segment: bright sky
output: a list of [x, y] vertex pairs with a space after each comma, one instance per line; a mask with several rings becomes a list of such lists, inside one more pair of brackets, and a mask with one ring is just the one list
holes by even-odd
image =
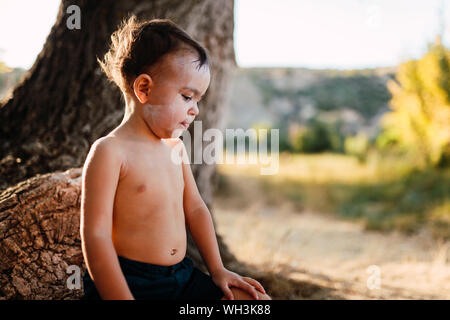
[[[436, 34], [441, 30], [440, 21], [447, 21], [444, 34], [444, 43], [450, 48], [450, 5], [445, 6], [444, 19], [439, 19], [439, 10], [446, 0], [260, 0], [235, 0], [235, 45], [237, 61], [241, 67], [262, 66], [292, 66], [314, 68], [359, 68], [397, 65], [401, 61], [412, 58], [418, 58], [426, 49], [427, 43], [434, 40]], [[44, 42], [55, 20], [60, 0], [0, 0], [0, 60], [12, 67], [31, 67]]]

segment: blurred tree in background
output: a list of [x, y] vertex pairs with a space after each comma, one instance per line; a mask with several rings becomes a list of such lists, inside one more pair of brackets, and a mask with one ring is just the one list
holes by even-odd
[[358, 133], [357, 135], [351, 136], [346, 137], [345, 140], [344, 145], [345, 153], [349, 155], [352, 155], [358, 158], [359, 161], [364, 162], [366, 159], [368, 154], [369, 146], [369, 140], [364, 133]]
[[391, 105], [392, 111], [386, 114], [383, 120], [384, 131], [377, 141], [379, 146], [394, 145], [398, 149], [406, 151], [423, 166], [449, 166], [450, 162], [450, 51], [441, 44], [439, 36], [435, 43], [429, 46], [429, 50], [421, 59], [408, 61], [400, 65], [395, 80], [388, 82], [388, 87], [392, 95]]
[[328, 124], [316, 119], [311, 119], [306, 126], [300, 129], [298, 133], [292, 135], [291, 144], [296, 152], [305, 153], [317, 153], [329, 151], [339, 153], [343, 152], [343, 144], [344, 138], [339, 130], [338, 125], [334, 125]]

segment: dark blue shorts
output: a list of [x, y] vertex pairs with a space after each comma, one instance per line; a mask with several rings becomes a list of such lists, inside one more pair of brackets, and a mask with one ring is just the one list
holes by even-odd
[[[194, 267], [192, 260], [186, 256], [181, 262], [171, 266], [163, 266], [146, 263], [133, 260], [119, 256], [119, 262], [128, 285], [135, 299], [140, 300], [220, 300], [224, 295], [222, 291], [213, 281], [210, 275], [204, 273], [196, 267]], [[93, 300], [101, 299], [89, 274], [87, 270], [83, 278], [84, 291], [85, 295], [82, 299]]]

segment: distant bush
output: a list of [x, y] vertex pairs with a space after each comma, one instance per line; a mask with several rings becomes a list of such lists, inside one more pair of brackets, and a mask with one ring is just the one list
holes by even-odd
[[317, 153], [330, 151], [333, 152], [343, 152], [343, 138], [336, 127], [317, 120], [313, 120], [308, 123], [309, 124], [291, 138], [291, 144], [294, 151], [302, 153]]
[[295, 152], [294, 148], [291, 142], [291, 140], [288, 129], [288, 125], [280, 121], [280, 122], [276, 123], [273, 127], [279, 129], [279, 151], [282, 152]]
[[354, 136], [349, 136], [345, 138], [344, 146], [345, 152], [346, 154], [355, 156], [359, 159], [358, 160], [362, 162], [366, 160], [369, 148], [369, 140], [364, 134], [360, 133]]

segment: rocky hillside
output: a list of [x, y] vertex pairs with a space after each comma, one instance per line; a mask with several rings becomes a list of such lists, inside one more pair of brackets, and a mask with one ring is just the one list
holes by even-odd
[[390, 95], [386, 87], [387, 81], [395, 76], [395, 68], [385, 68], [358, 70], [316, 70], [300, 68], [254, 68], [242, 69], [236, 71], [232, 85], [231, 107], [227, 119], [227, 127], [234, 128], [247, 128], [253, 125], [262, 123], [281, 128], [293, 123], [302, 124], [313, 118], [326, 122], [342, 122], [348, 134], [364, 131], [370, 136], [375, 135], [378, 127], [380, 116], [387, 111]]

